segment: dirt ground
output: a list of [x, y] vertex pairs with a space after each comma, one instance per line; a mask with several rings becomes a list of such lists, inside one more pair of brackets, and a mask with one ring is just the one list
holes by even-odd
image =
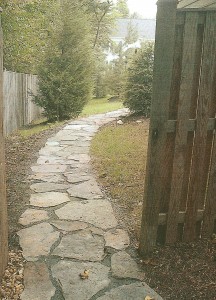
[[6, 173], [7, 195], [8, 206], [9, 226], [9, 245], [10, 249], [14, 249], [19, 247], [16, 232], [22, 228], [18, 223], [19, 218], [26, 208], [24, 207], [29, 200], [30, 196], [30, 185], [29, 176], [31, 171], [30, 167], [37, 161], [38, 153], [41, 147], [43, 147], [47, 139], [56, 132], [59, 131], [62, 126], [49, 129], [41, 132], [27, 137], [23, 137], [18, 134], [14, 134], [10, 136], [6, 139]]
[[[158, 245], [154, 252], [150, 257], [143, 258], [139, 257], [137, 249], [135, 250], [138, 260], [146, 275], [146, 282], [162, 296], [165, 300], [172, 299], [185, 300], [189, 299], [204, 300], [212, 300], [216, 299], [216, 238], [209, 241], [198, 241], [194, 243], [188, 244], [181, 243], [171, 247]], [[29, 183], [30, 166], [36, 162], [39, 149], [43, 146], [48, 137], [49, 137], [61, 128], [57, 128], [48, 130], [27, 138], [23, 138], [15, 134], [6, 140], [7, 182], [8, 207], [9, 221], [9, 245], [12, 250], [19, 248], [16, 232], [22, 227], [17, 223], [20, 216], [25, 209], [25, 205], [29, 199], [30, 188], [29, 190], [30, 181]], [[133, 222], [129, 219], [128, 215], [116, 201], [113, 202], [115, 212], [128, 228], [135, 247], [138, 242], [134, 227], [136, 223], [136, 216], [133, 216]], [[106, 191], [109, 196], [109, 187]]]

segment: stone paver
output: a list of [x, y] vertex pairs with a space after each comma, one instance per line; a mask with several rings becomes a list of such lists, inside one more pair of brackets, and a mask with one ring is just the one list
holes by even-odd
[[24, 291], [21, 296], [21, 300], [28, 300], [32, 299], [37, 300], [50, 300], [53, 295], [54, 297], [55, 291], [55, 289], [50, 280], [49, 276], [49, 272], [47, 267], [44, 263], [38, 262], [32, 263], [34, 262], [28, 262], [25, 266], [24, 275], [24, 284], [25, 288]]
[[[99, 263], [92, 263], [86, 262], [86, 263], [67, 261], [61, 261], [52, 268], [52, 274], [60, 283], [63, 291], [63, 295], [65, 300], [87, 300], [89, 299], [101, 290], [105, 288], [110, 284], [110, 280], [108, 276], [109, 272], [109, 268]], [[81, 280], [79, 276], [85, 269], [89, 270], [89, 279], [85, 280]]]
[[52, 246], [58, 239], [59, 237], [59, 233], [55, 231], [51, 225], [47, 223], [42, 223], [40, 224], [34, 225], [28, 228], [20, 230], [18, 234], [20, 238], [20, 244], [23, 250], [23, 254], [24, 258], [28, 261], [37, 261], [39, 257], [41, 255], [45, 256], [49, 254]]
[[117, 229], [115, 228], [105, 233], [104, 237], [106, 242], [106, 246], [114, 248], [118, 250], [122, 250], [128, 247], [130, 243], [130, 239], [127, 232], [125, 230], [121, 229]]
[[122, 251], [114, 254], [113, 255], [111, 258], [111, 267], [112, 273], [114, 277], [123, 278], [132, 278], [140, 280], [144, 280], [145, 276], [145, 274], [140, 271], [136, 262], [132, 258], [129, 254], [124, 251]]
[[147, 284], [143, 283], [136, 283], [128, 285], [124, 285], [114, 289], [107, 293], [103, 296], [98, 298], [98, 300], [145, 300], [145, 299], [148, 295], [149, 297], [154, 299], [155, 300], [162, 300], [162, 298], [150, 288]]
[[100, 261], [103, 259], [104, 255], [104, 241], [103, 237], [97, 235], [93, 235], [91, 232], [82, 230], [84, 231], [74, 233], [72, 234], [63, 236], [61, 242], [56, 248], [53, 252], [52, 254], [55, 255], [62, 257], [71, 258], [84, 261]]
[[51, 224], [61, 231], [64, 232], [71, 232], [85, 229], [89, 227], [90, 226], [86, 223], [77, 221], [69, 221], [59, 220], [55, 220], [49, 223]]
[[50, 207], [59, 205], [70, 201], [70, 199], [66, 193], [56, 192], [45, 192], [47, 193], [42, 193], [32, 194], [30, 198], [30, 205], [40, 207]]
[[30, 187], [33, 191], [37, 193], [41, 193], [59, 190], [64, 190], [68, 189], [69, 186], [65, 184], [53, 183], [34, 183], [36, 184], [32, 184]]
[[107, 200], [87, 200], [85, 201], [74, 201], [67, 204], [63, 207], [55, 211], [56, 215], [61, 219], [70, 220], [74, 220], [86, 222], [100, 228], [105, 229], [113, 228], [117, 226], [117, 221], [113, 213], [113, 211], [110, 202]]
[[19, 220], [19, 223], [24, 226], [49, 219], [49, 216], [47, 211], [41, 210], [31, 209], [27, 209], [21, 216]]
[[[130, 240], [126, 231], [120, 228], [116, 219], [110, 202], [100, 189], [95, 179], [90, 160], [89, 150], [91, 141], [94, 135], [98, 131], [99, 127], [111, 121], [118, 121], [119, 116], [128, 114], [126, 108], [118, 111], [92, 116], [71, 121], [54, 136], [50, 137], [43, 148], [39, 152], [37, 164], [31, 167], [32, 172], [29, 178], [31, 182], [31, 194], [29, 203], [18, 222], [26, 227], [18, 232], [19, 239], [26, 262], [24, 274], [25, 289], [21, 296], [21, 300], [82, 300], [99, 299], [106, 300], [110, 299], [121, 300], [144, 300], [147, 295], [152, 296], [156, 299], [162, 299], [143, 282], [145, 276], [139, 269], [135, 261], [125, 250], [130, 251]], [[82, 279], [79, 274], [85, 271], [90, 275], [87, 279]]]

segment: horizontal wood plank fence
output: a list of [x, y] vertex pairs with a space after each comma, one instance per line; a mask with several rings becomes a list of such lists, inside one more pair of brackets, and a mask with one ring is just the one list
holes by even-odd
[[176, 1], [166, 0], [158, 2], [158, 8], [155, 53], [155, 61], [152, 109], [151, 113], [149, 146], [141, 233], [140, 248], [141, 255], [151, 251], [159, 239], [163, 236], [163, 242], [170, 244], [180, 241], [190, 242], [199, 237], [209, 237], [215, 232], [216, 226], [215, 222], [216, 218], [216, 10], [195, 11], [177, 10]]
[[35, 75], [24, 74], [6, 71], [4, 71], [3, 89], [4, 107], [4, 132], [6, 135], [16, 130], [22, 126], [30, 123], [41, 116], [41, 109], [32, 102], [32, 98], [37, 92], [37, 76]]

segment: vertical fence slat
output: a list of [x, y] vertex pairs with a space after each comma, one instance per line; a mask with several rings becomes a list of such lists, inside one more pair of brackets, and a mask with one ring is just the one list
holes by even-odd
[[202, 196], [202, 182], [205, 177], [204, 171], [206, 150], [207, 138], [207, 128], [209, 116], [209, 109], [211, 105], [212, 97], [216, 66], [216, 42], [215, 38], [216, 34], [216, 14], [209, 12], [207, 14], [205, 31], [204, 38], [204, 45], [201, 75], [197, 113], [197, 122], [194, 143], [193, 155], [191, 171], [190, 183], [184, 229], [184, 236], [183, 234], [184, 241], [190, 241], [196, 238], [196, 225], [197, 211], [199, 204], [203, 201]]
[[188, 123], [190, 111], [191, 100], [193, 93], [193, 85], [187, 83], [194, 81], [194, 73], [196, 69], [197, 34], [198, 20], [199, 16], [198, 13], [186, 13], [184, 40], [183, 43], [184, 47], [182, 63], [182, 73], [180, 87], [176, 133], [175, 144], [171, 190], [168, 215], [166, 237], [166, 243], [174, 243], [177, 239], [177, 235], [178, 217], [184, 179], [185, 163], [187, 151], [188, 135]]
[[0, 279], [2, 276], [5, 268], [7, 264], [8, 252], [8, 241], [7, 210], [6, 195], [5, 172], [5, 160], [4, 145], [3, 122], [3, 37], [1, 25], [1, 18], [0, 20]]
[[158, 3], [157, 24], [156, 31], [155, 57], [154, 76], [153, 91], [152, 110], [151, 112], [152, 116], [150, 124], [150, 143], [148, 153], [146, 184], [143, 209], [140, 243], [140, 253], [143, 255], [152, 250], [156, 243], [157, 230], [158, 224], [159, 212], [161, 193], [161, 178], [163, 175], [163, 170], [160, 168], [161, 162], [164, 163], [164, 151], [167, 136], [165, 127], [167, 122], [170, 97], [170, 92], [172, 73], [172, 65], [174, 53], [174, 41], [175, 31], [176, 13], [177, 1], [169, 0], [160, 0]]
[[214, 145], [212, 151], [211, 169], [210, 171], [208, 188], [205, 206], [204, 216], [203, 220], [202, 237], [206, 237], [209, 238], [212, 234], [214, 229], [214, 225], [216, 218], [216, 132], [215, 134], [214, 141]]

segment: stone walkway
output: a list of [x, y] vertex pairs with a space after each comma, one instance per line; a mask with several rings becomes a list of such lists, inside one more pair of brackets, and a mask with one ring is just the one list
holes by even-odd
[[[136, 262], [130, 255], [128, 250], [130, 242], [127, 232], [119, 226], [109, 201], [101, 191], [93, 175], [90, 164], [89, 149], [91, 139], [101, 125], [117, 119], [121, 116], [127, 114], [127, 110], [123, 109], [113, 112], [84, 118], [73, 121], [66, 126], [53, 137], [49, 138], [44, 148], [40, 150], [37, 164], [31, 168], [32, 191], [29, 203], [19, 221], [24, 227], [18, 233], [26, 264], [24, 272], [24, 281], [25, 289], [21, 296], [21, 300], [80, 300], [95, 299], [106, 300], [110, 299], [121, 300], [131, 299], [142, 300], [149, 296], [155, 299], [163, 299], [143, 282], [145, 276], [139, 269]], [[80, 274], [88, 269], [89, 279], [81, 279]]]

